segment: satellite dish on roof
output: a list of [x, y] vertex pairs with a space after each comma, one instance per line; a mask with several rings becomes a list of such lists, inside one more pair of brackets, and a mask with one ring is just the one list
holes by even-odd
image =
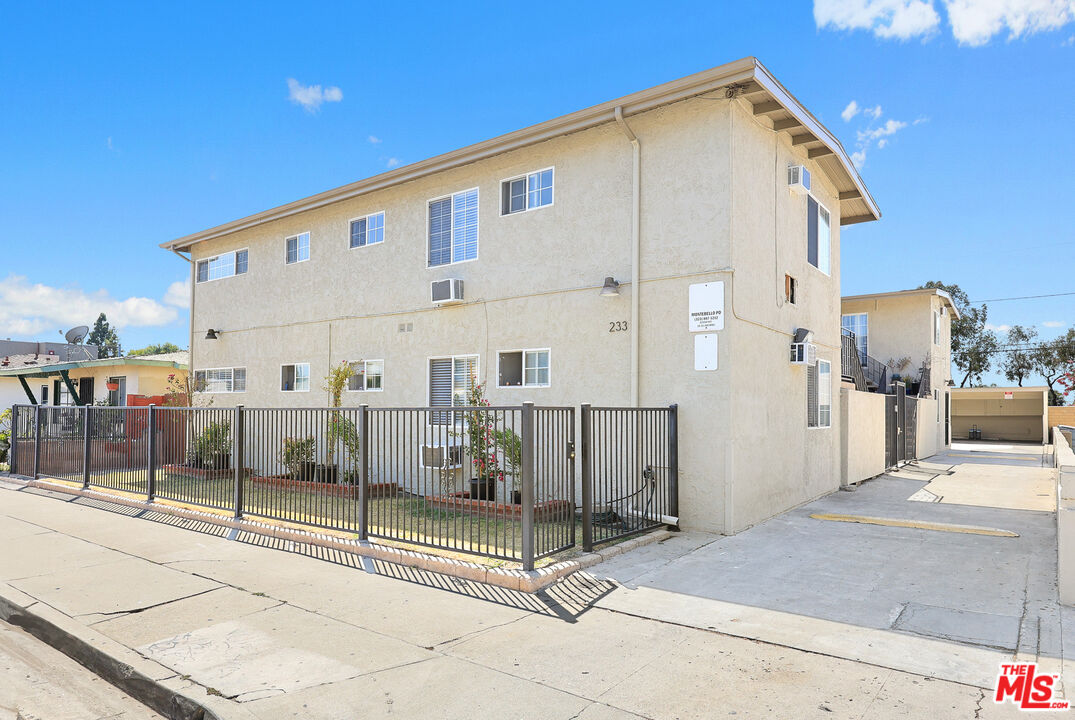
[[75, 344], [80, 344], [89, 332], [90, 328], [87, 326], [79, 326], [66, 331], [65, 338], [68, 343]]

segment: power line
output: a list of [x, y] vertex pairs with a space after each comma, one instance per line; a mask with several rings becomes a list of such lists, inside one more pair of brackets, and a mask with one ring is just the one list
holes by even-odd
[[1046, 294], [1003, 298], [999, 298], [984, 300], [972, 301], [968, 301], [968, 304], [982, 304], [992, 302], [1047, 298], [1075, 295], [1075, 292], [1064, 292], [1062, 293]]

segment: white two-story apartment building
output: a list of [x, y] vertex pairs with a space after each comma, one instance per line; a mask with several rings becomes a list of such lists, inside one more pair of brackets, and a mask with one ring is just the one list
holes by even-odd
[[[192, 279], [191, 364], [217, 406], [281, 407], [326, 406], [323, 379], [333, 365], [349, 360], [356, 368], [344, 405], [421, 406], [458, 403], [471, 382], [485, 383], [493, 404], [657, 406], [679, 403], [680, 512], [683, 526], [732, 533], [839, 486], [839, 413], [832, 410], [840, 375], [840, 228], [880, 217], [878, 210], [841, 145], [755, 58], [747, 58], [165, 243], [161, 246], [190, 258]], [[789, 359], [796, 332], [813, 345], [798, 364]]]

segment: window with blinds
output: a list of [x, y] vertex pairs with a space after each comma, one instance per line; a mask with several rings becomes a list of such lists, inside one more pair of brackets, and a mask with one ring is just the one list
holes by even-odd
[[431, 267], [477, 259], [478, 250], [478, 189], [475, 188], [429, 202], [429, 244], [428, 263]]
[[808, 427], [818, 427], [818, 373], [817, 364], [808, 366], [807, 372], [807, 423]]
[[807, 200], [808, 263], [829, 275], [831, 266], [830, 249], [831, 241], [830, 212], [810, 195]]
[[831, 365], [829, 361], [819, 360], [813, 365], [808, 367], [807, 374], [807, 421], [808, 427], [815, 428], [827, 428], [831, 427], [832, 394]]
[[212, 368], [194, 371], [194, 392], [217, 393], [245, 392], [246, 367], [241, 367], [235, 368]]
[[[477, 384], [478, 362], [478, 355], [431, 358], [429, 369], [430, 406], [435, 407], [461, 406], [466, 404], [467, 393]], [[447, 423], [447, 413], [434, 413], [433, 422], [439, 424]]]

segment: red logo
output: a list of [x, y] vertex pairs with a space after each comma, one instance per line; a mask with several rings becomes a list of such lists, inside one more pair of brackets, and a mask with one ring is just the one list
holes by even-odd
[[994, 701], [999, 704], [1009, 699], [1022, 710], [1066, 710], [1070, 706], [1067, 701], [1052, 699], [1059, 685], [1059, 676], [1051, 674], [1037, 674], [1035, 663], [1015, 663], [1013, 664], [1001, 664]]

